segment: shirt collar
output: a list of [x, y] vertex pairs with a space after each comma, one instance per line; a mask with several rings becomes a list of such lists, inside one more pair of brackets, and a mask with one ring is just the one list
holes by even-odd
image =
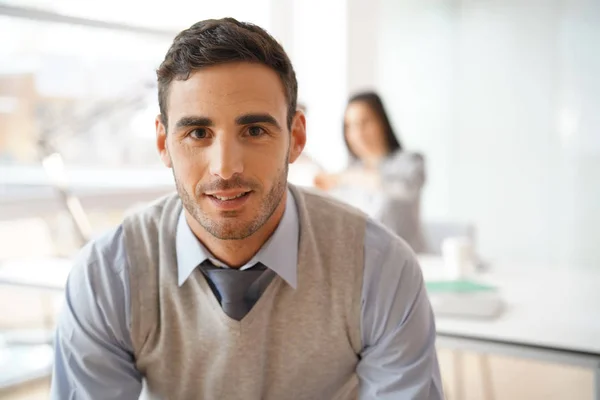
[[[297, 273], [299, 226], [298, 213], [295, 200], [288, 188], [286, 206], [283, 216], [277, 228], [269, 239], [248, 263], [239, 269], [247, 269], [259, 262], [271, 269], [295, 289], [297, 285]], [[185, 218], [185, 214], [182, 209], [177, 226], [176, 241], [176, 248], [178, 275], [178, 285], [182, 285], [196, 268], [203, 262], [208, 259], [217, 267], [230, 268], [215, 258], [203, 244], [194, 235]]]

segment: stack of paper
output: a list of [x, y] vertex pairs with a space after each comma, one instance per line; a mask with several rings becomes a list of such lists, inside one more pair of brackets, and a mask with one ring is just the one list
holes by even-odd
[[494, 318], [502, 312], [503, 304], [499, 291], [495, 287], [470, 280], [430, 280], [426, 281], [426, 285], [428, 293], [434, 312], [436, 316], [451, 316], [474, 317]]

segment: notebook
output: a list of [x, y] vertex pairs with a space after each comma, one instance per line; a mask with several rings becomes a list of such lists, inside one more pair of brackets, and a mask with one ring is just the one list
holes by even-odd
[[432, 306], [435, 315], [439, 317], [447, 316], [454, 317], [493, 318], [497, 317], [501, 314], [503, 307], [503, 303], [500, 291], [496, 287], [478, 282], [474, 280], [464, 279], [458, 280], [434, 280], [426, 281], [426, 287]]
[[426, 285], [427, 289], [430, 294], [443, 293], [476, 293], [497, 290], [496, 287], [470, 280], [435, 280], [431, 281], [426, 281]]

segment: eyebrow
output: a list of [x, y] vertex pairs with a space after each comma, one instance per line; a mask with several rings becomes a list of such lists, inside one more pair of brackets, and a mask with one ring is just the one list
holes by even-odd
[[264, 123], [269, 124], [274, 126], [278, 129], [281, 129], [280, 125], [274, 117], [268, 114], [248, 114], [237, 117], [235, 122], [239, 125], [246, 125], [258, 123]]
[[203, 126], [207, 126], [209, 127], [214, 125], [214, 123], [211, 119], [206, 117], [191, 116], [187, 116], [179, 119], [176, 124], [174, 128], [179, 129], [185, 127]]
[[[247, 125], [259, 123], [264, 123], [272, 125], [279, 129], [281, 129], [280, 125], [274, 117], [268, 114], [245, 114], [236, 118], [235, 122], [239, 125]], [[210, 127], [214, 126], [214, 122], [209, 117], [195, 116], [186, 116], [179, 119], [175, 125], [175, 129], [179, 129], [187, 127], [192, 127], [203, 126]]]

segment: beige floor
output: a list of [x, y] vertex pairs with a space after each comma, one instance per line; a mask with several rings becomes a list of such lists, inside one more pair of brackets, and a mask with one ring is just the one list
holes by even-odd
[[9, 391], [0, 391], [0, 400], [45, 400], [49, 398], [49, 394], [48, 393], [50, 384], [48, 380], [40, 380], [22, 387]]
[[[536, 361], [496, 356], [491, 356], [489, 360], [492, 374], [492, 385], [495, 400], [593, 400], [593, 373], [589, 370], [561, 365], [541, 363]], [[454, 395], [453, 385], [454, 379], [454, 372], [452, 353], [449, 351], [439, 350], [439, 357], [448, 400], [485, 400], [481, 381], [480, 364], [476, 354], [464, 353], [463, 358], [464, 399], [457, 399]]]
[[[502, 357], [491, 357], [490, 360], [493, 377], [495, 400], [592, 400], [592, 389], [593, 379], [590, 371], [582, 369]], [[465, 399], [456, 399], [453, 393], [453, 365], [450, 352], [440, 350], [440, 362], [447, 392], [447, 400], [484, 400], [479, 377], [478, 363], [475, 354], [464, 354]], [[0, 400], [47, 400], [49, 381], [41, 381], [11, 392], [0, 392]]]

